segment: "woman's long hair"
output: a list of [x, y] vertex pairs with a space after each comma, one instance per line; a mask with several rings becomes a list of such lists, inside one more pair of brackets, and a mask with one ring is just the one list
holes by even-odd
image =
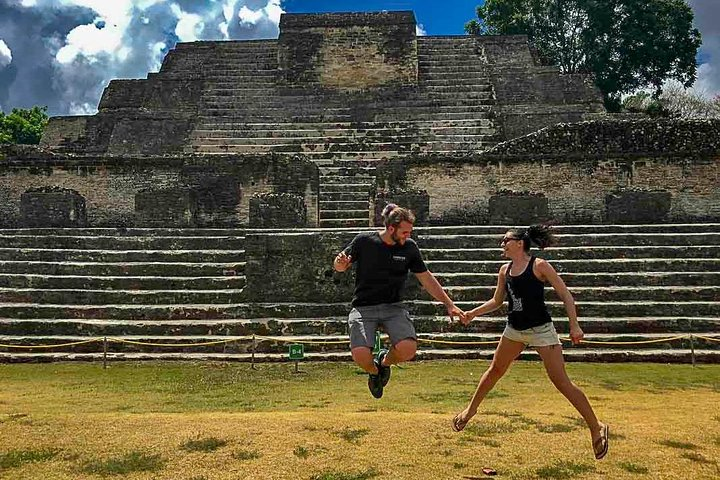
[[557, 240], [551, 231], [551, 226], [547, 224], [537, 224], [529, 226], [527, 229], [513, 229], [509, 230], [515, 239], [522, 239], [524, 251], [528, 252], [533, 244], [542, 250], [547, 247], [552, 246], [557, 244]]

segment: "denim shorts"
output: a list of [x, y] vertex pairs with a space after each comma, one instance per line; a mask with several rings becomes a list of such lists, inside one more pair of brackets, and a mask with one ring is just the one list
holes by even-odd
[[381, 304], [369, 306], [361, 306], [353, 308], [349, 315], [348, 320], [351, 348], [362, 346], [373, 348], [375, 341], [375, 334], [379, 325], [389, 335], [392, 346], [405, 339], [417, 340], [414, 325], [408, 312], [402, 303], [393, 303], [391, 304]]
[[517, 330], [508, 324], [503, 332], [503, 336], [513, 341], [520, 342], [532, 347], [542, 347], [561, 344], [560, 340], [553, 323], [549, 322], [542, 325], [524, 330]]

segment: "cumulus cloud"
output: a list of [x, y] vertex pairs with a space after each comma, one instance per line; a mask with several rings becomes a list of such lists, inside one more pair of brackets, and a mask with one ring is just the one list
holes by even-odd
[[427, 35], [427, 31], [425, 29], [423, 24], [416, 24], [416, 35], [419, 36], [425, 36]]
[[697, 79], [693, 87], [697, 91], [707, 96], [713, 96], [720, 95], [720, 2], [707, 0], [690, 0], [689, 3], [695, 13], [695, 24], [702, 34], [702, 43], [699, 53], [700, 62]]
[[[179, 41], [277, 38], [280, 15], [283, 11], [279, 0], [0, 0], [0, 31], [12, 62], [0, 70], [0, 106], [27, 108], [34, 105], [47, 105], [51, 115], [95, 113], [103, 89], [113, 78], [145, 78], [148, 72], [157, 71], [165, 55]], [[0, 67], [6, 56], [0, 44]]]
[[12, 62], [12, 53], [10, 49], [4, 41], [0, 38], [0, 69], [8, 65]]

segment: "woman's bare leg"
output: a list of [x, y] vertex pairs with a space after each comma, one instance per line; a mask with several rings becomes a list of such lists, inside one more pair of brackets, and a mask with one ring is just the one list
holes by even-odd
[[470, 402], [466, 408], [456, 417], [458, 425], [464, 426], [475, 415], [480, 404], [486, 396], [507, 371], [512, 363], [525, 348], [525, 344], [511, 340], [503, 336], [500, 341], [490, 365], [482, 376]]
[[566, 371], [561, 345], [554, 345], [545, 347], [535, 347], [543, 361], [548, 376], [557, 389], [565, 396], [576, 409], [584, 419], [590, 431], [594, 443], [601, 435], [601, 430], [602, 426], [599, 422], [592, 407], [589, 402], [586, 396], [569, 378]]

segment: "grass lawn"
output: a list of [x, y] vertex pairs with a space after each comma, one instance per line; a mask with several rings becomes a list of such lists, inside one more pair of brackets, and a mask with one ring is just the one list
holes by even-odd
[[255, 372], [249, 364], [191, 363], [112, 363], [106, 371], [98, 364], [0, 364], [0, 478], [36, 480], [100, 478], [193, 480], [238, 479], [360, 480], [365, 479], [484, 479], [483, 467], [495, 468], [500, 479], [583, 479], [712, 479], [720, 478], [720, 365], [596, 364], [568, 364], [569, 375], [587, 393], [601, 420], [611, 425], [611, 450], [605, 459], [596, 463], [591, 451], [589, 434], [578, 414], [552, 386], [538, 362], [517, 362], [486, 400], [479, 413], [461, 434], [450, 430], [451, 417], [465, 406], [488, 362], [482, 361], [427, 361], [396, 368], [382, 400], [373, 400], [366, 388], [366, 376], [349, 363], [304, 363], [296, 375], [291, 364], [260, 364]]

